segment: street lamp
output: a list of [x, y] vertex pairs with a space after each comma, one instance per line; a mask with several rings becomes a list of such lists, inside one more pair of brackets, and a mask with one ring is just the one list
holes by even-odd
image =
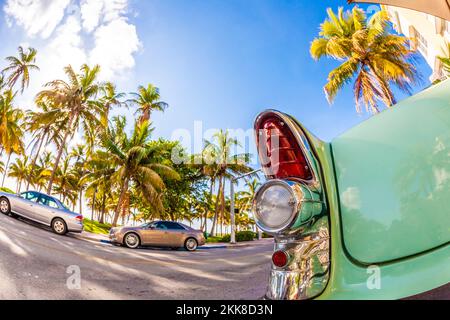
[[263, 170], [259, 169], [255, 170], [248, 173], [231, 179], [230, 191], [231, 203], [230, 208], [231, 228], [231, 238], [230, 243], [235, 245], [236, 241], [236, 232], [235, 215], [234, 194], [234, 183], [241, 179], [259, 172]]

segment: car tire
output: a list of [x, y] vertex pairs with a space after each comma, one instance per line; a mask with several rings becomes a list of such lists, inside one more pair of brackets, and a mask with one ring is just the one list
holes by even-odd
[[136, 249], [140, 246], [141, 240], [139, 236], [135, 233], [129, 233], [125, 235], [123, 241], [124, 246], [125, 246], [130, 249]]
[[4, 197], [0, 198], [0, 212], [3, 214], [7, 215], [11, 215], [11, 208], [10, 203], [8, 199]]
[[52, 221], [51, 226], [53, 232], [59, 235], [63, 235], [67, 234], [68, 230], [67, 226], [65, 222], [65, 221], [60, 218], [56, 218]]
[[198, 243], [196, 239], [194, 238], [188, 238], [185, 242], [184, 246], [186, 250], [191, 252], [196, 251], [198, 247]]

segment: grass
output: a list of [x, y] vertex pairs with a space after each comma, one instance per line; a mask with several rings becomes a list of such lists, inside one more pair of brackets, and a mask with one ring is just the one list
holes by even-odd
[[13, 194], [15, 194], [15, 192], [5, 187], [0, 187], [0, 191], [3, 192]]
[[215, 237], [209, 236], [206, 241], [208, 243], [217, 243], [222, 242], [222, 237]]
[[93, 221], [85, 218], [83, 221], [84, 225], [84, 230], [95, 234], [109, 234], [109, 232], [112, 226], [109, 224], [102, 224], [96, 221]]

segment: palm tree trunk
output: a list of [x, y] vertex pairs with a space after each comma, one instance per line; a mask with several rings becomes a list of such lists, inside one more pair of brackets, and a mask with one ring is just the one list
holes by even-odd
[[219, 177], [219, 189], [217, 195], [215, 206], [215, 210], [212, 227], [210, 232], [211, 236], [215, 236], [216, 232], [215, 232], [218, 215], [219, 203], [222, 186], [222, 177]]
[[214, 180], [211, 178], [210, 192], [209, 193], [205, 209], [204, 220], [204, 231], [207, 232], [207, 223], [209, 210], [209, 206], [212, 199], [213, 190], [214, 186]]
[[61, 159], [67, 140], [71, 132], [72, 126], [73, 123], [75, 118], [79, 116], [76, 114], [70, 113], [69, 120], [64, 137], [60, 146], [59, 147], [58, 154], [55, 160], [55, 162], [50, 179], [48, 185], [47, 190], [47, 194], [51, 194], [52, 190], [53, 182], [55, 178], [56, 172], [59, 166], [59, 163]]
[[112, 226], [116, 228], [117, 224], [120, 214], [120, 210], [122, 206], [122, 203], [124, 199], [125, 195], [128, 190], [128, 182], [129, 184], [128, 178], [126, 178], [123, 183], [121, 187], [121, 191], [117, 205], [114, 215]]
[[11, 157], [11, 153], [7, 155], [9, 156], [8, 157], [7, 162], [5, 168], [4, 175], [3, 173], [2, 185], [0, 186], [4, 187], [4, 185], [7, 173], [8, 173], [9, 165]]
[[225, 218], [225, 177], [223, 177], [223, 182], [221, 194], [221, 200], [220, 213], [221, 221], [220, 225], [222, 236], [223, 234], [223, 226]]
[[141, 117], [140, 118], [139, 123], [141, 124], [146, 121], [150, 121], [151, 115], [151, 111], [148, 109], [146, 109], [143, 113]]
[[91, 219], [93, 222], [94, 218], [95, 208], [95, 204], [97, 189], [95, 189], [93, 194], [92, 203], [92, 210]]
[[104, 223], [105, 211], [106, 199], [106, 195], [104, 191], [103, 193], [102, 202], [101, 215], [99, 221], [99, 222], [103, 224]]
[[[47, 134], [44, 134], [42, 138], [41, 138], [39, 143], [38, 150], [37, 150], [32, 162], [31, 166], [31, 170], [34, 170], [34, 168], [36, 164], [38, 158], [44, 141]], [[29, 188], [31, 181], [31, 172], [30, 175], [27, 179], [26, 191], [27, 190], [29, 190]]]
[[82, 200], [83, 190], [81, 187], [79, 197], [79, 214], [82, 215]]

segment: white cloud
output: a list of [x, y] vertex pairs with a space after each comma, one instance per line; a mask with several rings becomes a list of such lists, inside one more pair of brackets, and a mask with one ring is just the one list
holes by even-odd
[[[63, 75], [63, 67], [70, 64], [76, 69], [83, 63], [94, 64], [100, 64], [102, 68], [101, 75], [102, 80], [112, 80], [116, 77], [120, 77], [135, 66], [134, 54], [140, 49], [141, 45], [136, 28], [128, 19], [129, 8], [129, 0], [7, 0], [4, 9], [5, 15], [9, 21], [11, 27], [20, 26], [26, 31], [27, 39], [21, 39], [38, 49], [38, 64], [41, 69], [40, 75], [35, 77], [42, 84]], [[36, 35], [45, 40], [45, 43], [32, 41]]]
[[81, 9], [80, 9], [82, 20], [83, 27], [87, 32], [91, 32], [98, 26], [100, 22], [101, 16], [104, 6], [104, 1], [100, 0], [85, 0], [81, 2]]
[[11, 27], [15, 23], [24, 29], [28, 36], [33, 37], [37, 35], [41, 36], [43, 38], [48, 38], [53, 32], [64, 17], [64, 13], [70, 2], [70, 0], [7, 0], [4, 9], [8, 23]]
[[80, 4], [80, 10], [82, 18], [83, 24], [83, 28], [88, 32], [92, 32], [100, 23], [106, 24], [109, 22], [120, 19], [127, 14], [128, 0], [82, 0]]
[[92, 64], [100, 64], [102, 67], [102, 77], [106, 79], [110, 79], [117, 75], [119, 75], [125, 71], [134, 67], [135, 63], [133, 54], [138, 51], [141, 45], [137, 34], [136, 27], [130, 24], [123, 18], [118, 18], [105, 25], [100, 26], [95, 32], [95, 48], [90, 52], [89, 61]]

